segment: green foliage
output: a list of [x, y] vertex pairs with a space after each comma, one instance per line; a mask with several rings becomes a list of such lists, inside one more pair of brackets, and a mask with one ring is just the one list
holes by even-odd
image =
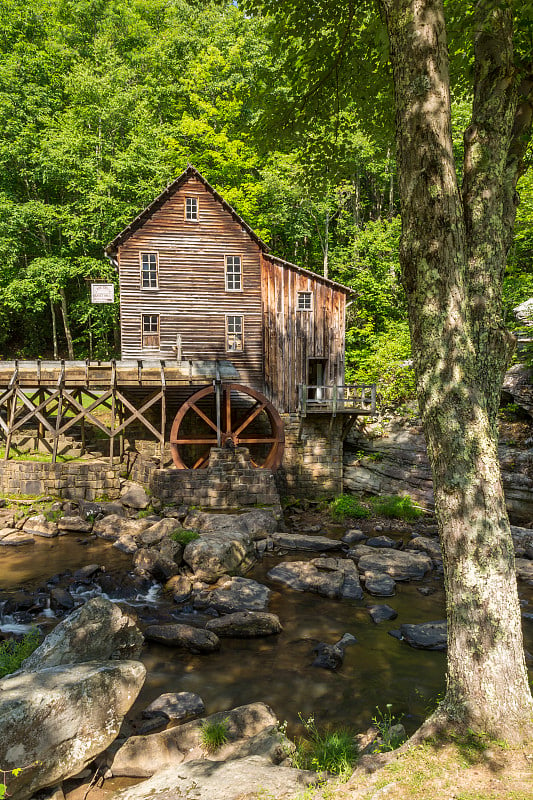
[[394, 730], [394, 726], [400, 722], [401, 717], [397, 716], [392, 713], [392, 704], [387, 704], [384, 712], [376, 705], [376, 714], [372, 717], [372, 722], [379, 732], [379, 742], [375, 747], [374, 752], [385, 752], [397, 749], [404, 742], [404, 736], [399, 734]]
[[186, 529], [180, 527], [170, 533], [170, 537], [172, 540], [181, 544], [184, 546], [190, 542], [198, 539], [200, 535], [198, 531], [194, 530]]
[[36, 629], [32, 629], [26, 633], [20, 641], [12, 639], [6, 640], [0, 643], [0, 678], [17, 670], [25, 659], [36, 649], [40, 641], [40, 632]]
[[347, 518], [363, 519], [368, 518], [371, 514], [370, 510], [355, 497], [351, 495], [338, 495], [329, 505], [329, 510], [333, 519], [339, 521], [343, 521]]
[[382, 496], [374, 498], [371, 500], [373, 514], [384, 517], [394, 519], [398, 519], [410, 522], [417, 520], [424, 514], [423, 510], [415, 504], [411, 497], [407, 496]]
[[317, 728], [313, 715], [305, 720], [300, 717], [306, 731], [306, 735], [296, 740], [295, 749], [290, 755], [293, 766], [299, 769], [305, 769], [334, 774], [347, 780], [350, 775], [357, 760], [358, 753], [354, 738], [353, 733], [346, 729], [331, 731], [326, 730], [321, 731]]
[[201, 742], [202, 746], [207, 753], [212, 753], [216, 751], [228, 741], [228, 718], [218, 721], [203, 721], [201, 729]]

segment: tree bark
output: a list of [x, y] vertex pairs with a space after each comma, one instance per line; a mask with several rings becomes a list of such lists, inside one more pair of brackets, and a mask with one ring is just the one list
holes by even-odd
[[501, 318], [501, 285], [506, 255], [505, 214], [508, 210], [509, 160], [517, 107], [517, 92], [513, 70], [511, 17], [488, 0], [477, 3], [478, 27], [475, 48], [473, 120], [466, 135], [464, 191], [458, 185], [452, 150], [450, 86], [443, 0], [380, 0], [389, 35], [395, 94], [397, 154], [402, 220], [400, 258], [407, 297], [419, 401], [435, 487], [435, 502], [443, 552], [448, 622], [448, 654], [447, 693], [434, 719], [515, 741], [532, 736], [533, 705], [525, 665], [511, 535], [505, 507], [497, 454], [497, 411], [502, 378], [512, 349], [512, 338], [505, 331]]

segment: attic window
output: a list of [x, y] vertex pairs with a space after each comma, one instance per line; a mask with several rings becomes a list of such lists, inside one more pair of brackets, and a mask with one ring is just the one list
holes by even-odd
[[185, 200], [185, 221], [198, 221], [198, 198], [194, 197], [187, 197]]
[[312, 311], [313, 304], [312, 301], [312, 292], [301, 291], [303, 292], [298, 292], [298, 300], [297, 309], [300, 311]]
[[226, 315], [226, 351], [231, 352], [236, 352], [243, 351], [243, 316]]
[[242, 291], [242, 273], [241, 256], [226, 256], [225, 261], [226, 283], [226, 290], [235, 291]]

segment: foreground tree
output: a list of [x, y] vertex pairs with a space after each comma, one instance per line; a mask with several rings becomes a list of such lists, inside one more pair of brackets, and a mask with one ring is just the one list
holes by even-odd
[[[525, 664], [512, 542], [497, 457], [497, 415], [502, 379], [513, 350], [513, 341], [502, 322], [502, 281], [516, 210], [516, 189], [531, 131], [533, 69], [531, 49], [517, 57], [514, 25], [519, 4], [509, 0], [481, 0], [469, 5], [438, 0], [380, 0], [381, 18], [387, 30], [394, 88], [398, 171], [402, 212], [401, 265], [407, 298], [419, 402], [434, 477], [435, 501], [444, 559], [448, 622], [448, 667], [446, 696], [431, 721], [446, 727], [470, 728], [514, 741], [528, 739], [533, 733], [533, 706]], [[294, 33], [298, 19], [310, 40], [300, 51], [299, 75], [330, 39], [334, 56], [328, 67], [306, 68], [317, 92], [332, 75], [338, 84], [349, 53], [353, 73], [358, 31], [377, 25], [365, 0], [323, 4], [319, 7], [304, 0], [262, 1], [258, 6], [286, 16], [280, 26]], [[461, 187], [453, 153], [447, 25], [464, 28], [465, 61], [473, 60], [472, 73], [465, 72], [473, 98], [470, 123], [465, 133]]]

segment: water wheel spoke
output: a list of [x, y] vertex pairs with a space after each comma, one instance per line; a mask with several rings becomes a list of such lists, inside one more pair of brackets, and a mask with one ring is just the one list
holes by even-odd
[[182, 445], [208, 444], [212, 446], [217, 446], [217, 438], [180, 438], [178, 439], [171, 439], [171, 444]]
[[239, 438], [238, 440], [239, 444], [261, 444], [268, 443], [273, 444], [278, 440], [274, 437], [268, 436], [260, 436], [258, 435], [253, 437]]
[[190, 408], [192, 410], [209, 426], [217, 433], [217, 427], [215, 423], [211, 420], [209, 418], [200, 408], [193, 403], [191, 403]]
[[266, 403], [261, 403], [257, 401], [244, 419], [240, 424], [238, 428], [234, 431], [234, 435], [237, 436], [254, 420], [266, 407]]
[[231, 435], [231, 388], [229, 387], [224, 389], [224, 398], [225, 420], [225, 431], [226, 435]]
[[209, 460], [209, 457], [210, 451], [207, 451], [195, 462], [192, 468], [195, 469], [206, 468]]

